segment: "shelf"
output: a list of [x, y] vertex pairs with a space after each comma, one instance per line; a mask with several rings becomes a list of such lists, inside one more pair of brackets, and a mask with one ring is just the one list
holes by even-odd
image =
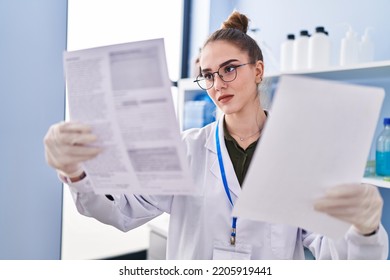
[[[184, 117], [185, 105], [187, 101], [191, 101], [196, 100], [196, 98], [203, 94], [207, 95], [207, 91], [200, 89], [196, 82], [194, 82], [194, 78], [185, 78], [187, 79], [183, 79], [179, 80], [178, 85], [178, 89], [179, 89], [177, 101], [178, 106], [177, 111], [178, 120], [179, 120], [180, 129], [183, 130], [185, 129]], [[218, 118], [221, 113], [218, 108], [215, 108], [216, 118]], [[197, 127], [199, 126], [194, 126]]]
[[378, 61], [347, 66], [334, 66], [321, 69], [312, 70], [308, 70], [292, 71], [280, 73], [273, 73], [266, 75], [266, 78], [273, 79], [277, 79], [282, 75], [303, 75], [313, 77], [336, 80], [343, 81], [355, 81], [364, 82], [372, 80], [389, 82], [390, 72], [390, 61], [388, 60], [386, 61]]
[[[362, 183], [366, 183], [378, 186], [378, 187], [389, 188], [390, 188], [390, 180], [388, 181], [386, 181], [382, 178], [384, 177], [365, 177], [362, 179]], [[390, 179], [389, 177], [385, 177], [388, 178]]]

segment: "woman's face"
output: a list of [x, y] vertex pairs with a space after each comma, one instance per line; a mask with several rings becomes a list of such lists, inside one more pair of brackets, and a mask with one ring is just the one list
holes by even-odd
[[[259, 61], [254, 64], [249, 64], [236, 68], [237, 75], [234, 81], [228, 82], [223, 81], [217, 74], [214, 74], [214, 84], [207, 92], [217, 106], [226, 114], [233, 114], [242, 112], [249, 108], [253, 108], [255, 100], [258, 96], [257, 91], [257, 84], [261, 81], [263, 74], [263, 63]], [[234, 45], [226, 41], [214, 41], [206, 45], [202, 50], [200, 61], [201, 70], [203, 75], [213, 73], [217, 71], [222, 75], [226, 72], [231, 71], [232, 67], [239, 65], [254, 62], [249, 60], [247, 53], [242, 51]]]

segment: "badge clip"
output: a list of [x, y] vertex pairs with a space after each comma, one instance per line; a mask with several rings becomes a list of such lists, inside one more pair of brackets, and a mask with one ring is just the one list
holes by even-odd
[[230, 240], [230, 244], [234, 246], [236, 241], [236, 230], [237, 229], [233, 228], [232, 229]]

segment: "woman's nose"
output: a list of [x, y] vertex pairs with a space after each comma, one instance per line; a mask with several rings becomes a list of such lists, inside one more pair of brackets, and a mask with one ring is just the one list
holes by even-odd
[[223, 86], [224, 88], [226, 84], [218, 73], [217, 72], [215, 76], [214, 74], [214, 87], [216, 90], [220, 90]]

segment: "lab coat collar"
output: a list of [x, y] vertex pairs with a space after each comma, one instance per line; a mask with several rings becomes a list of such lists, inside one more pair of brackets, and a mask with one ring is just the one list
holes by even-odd
[[241, 189], [238, 180], [235, 174], [234, 168], [227, 150], [224, 139], [224, 128], [223, 130], [224, 115], [222, 115], [218, 121], [214, 123], [214, 126], [211, 132], [206, 141], [206, 148], [213, 152], [215, 156], [214, 160], [209, 170], [219, 179], [221, 183], [221, 187], [223, 188], [223, 184], [217, 155], [215, 135], [217, 123], [219, 123], [219, 136], [222, 155], [225, 171], [227, 178], [228, 185], [233, 201], [233, 203], [241, 191]]

